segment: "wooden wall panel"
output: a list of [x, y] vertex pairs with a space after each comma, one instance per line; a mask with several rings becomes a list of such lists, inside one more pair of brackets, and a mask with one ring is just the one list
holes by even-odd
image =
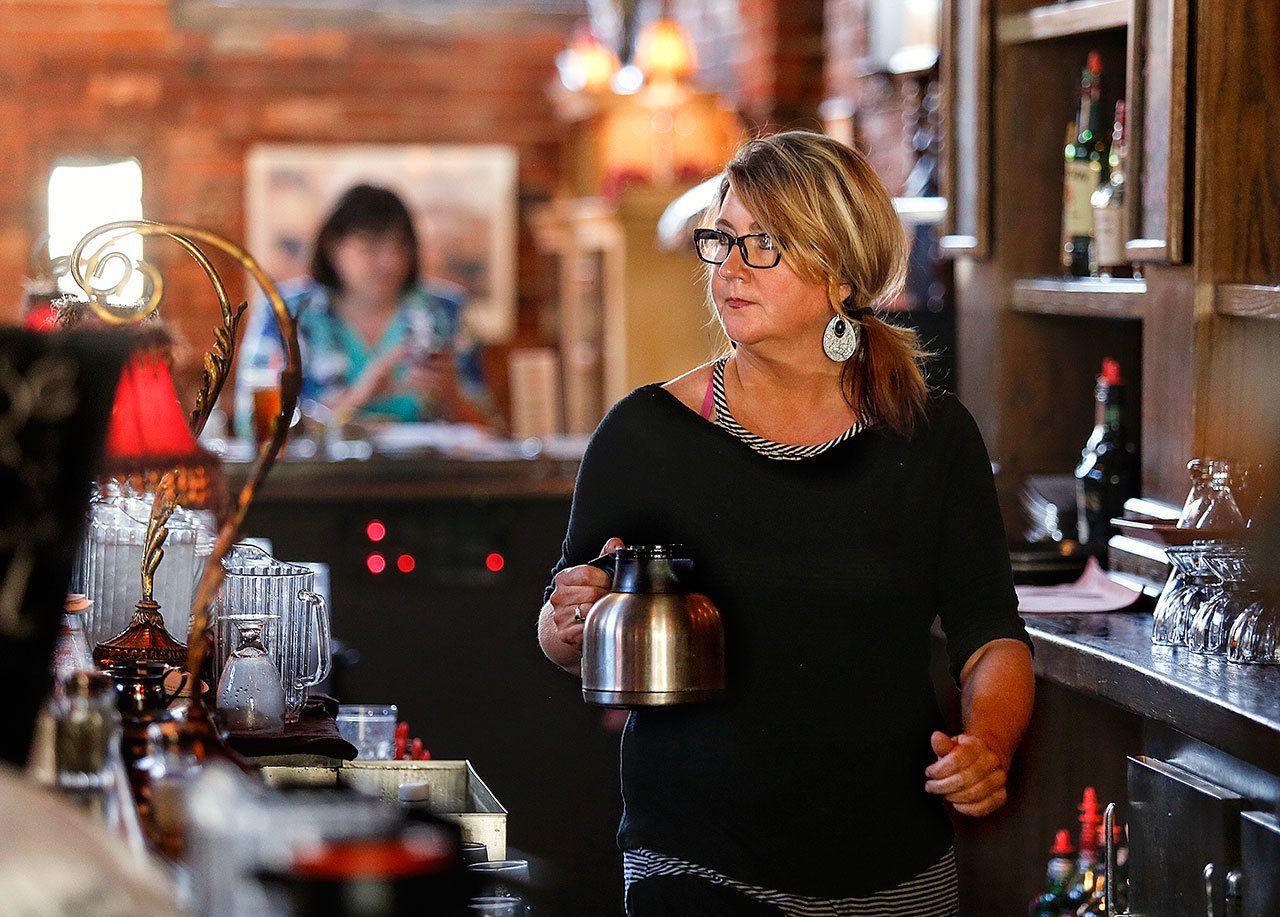
[[1273, 284], [1280, 282], [1280, 124], [1280, 4], [1271, 0], [1215, 0], [1197, 4], [1197, 14], [1196, 219], [1197, 260], [1201, 279], [1213, 282]]

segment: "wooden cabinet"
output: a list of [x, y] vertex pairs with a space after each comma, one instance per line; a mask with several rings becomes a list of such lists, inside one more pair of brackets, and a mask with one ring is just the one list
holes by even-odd
[[[1012, 495], [1026, 474], [1066, 472], [1073, 467], [1093, 422], [1092, 386], [1104, 356], [1121, 362], [1143, 459], [1143, 494], [1179, 504], [1185, 494], [1185, 463], [1196, 449], [1196, 381], [1205, 343], [1197, 328], [1194, 276], [1180, 264], [1191, 253], [1193, 135], [1188, 120], [1191, 23], [1186, 0], [1068, 0], [1052, 4], [1023, 0], [950, 0], [945, 9], [943, 72], [947, 147], [944, 159], [949, 222], [942, 249], [958, 257], [956, 280], [960, 394], [978, 418], [989, 447], [1005, 472], [1002, 493]], [[1092, 50], [1102, 57], [1103, 115], [1108, 124], [1117, 98], [1129, 103], [1128, 252], [1141, 263], [1141, 279], [1103, 280], [1064, 278], [1060, 259], [1064, 128], [1077, 114], [1079, 73]]]
[[987, 257], [990, 243], [991, 61], [989, 0], [945, 0], [941, 53], [944, 135], [941, 175], [942, 193], [949, 203], [939, 245], [942, 252]]
[[1129, 239], [1126, 248], [1130, 258], [1139, 262], [1182, 263], [1186, 254], [1188, 205], [1187, 170], [1190, 161], [1187, 128], [1190, 31], [1190, 0], [1132, 0], [1133, 21], [1129, 30], [1128, 69], [1131, 169], [1135, 179], [1128, 202]]
[[535, 216], [535, 231], [539, 246], [559, 261], [558, 335], [562, 364], [566, 433], [591, 433], [612, 404], [642, 384], [667, 381], [712, 358], [725, 344], [706, 304], [700, 263], [691, 250], [669, 251], [659, 248], [656, 229], [658, 218], [677, 192], [669, 189], [634, 188], [623, 191], [615, 205], [599, 198], [560, 199]]

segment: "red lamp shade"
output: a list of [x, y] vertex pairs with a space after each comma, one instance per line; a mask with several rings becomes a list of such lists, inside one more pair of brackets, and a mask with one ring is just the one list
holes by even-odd
[[107, 463], [116, 470], [141, 472], [204, 461], [202, 452], [191, 432], [178, 399], [169, 369], [161, 354], [150, 348], [144, 348], [136, 352], [124, 371], [118, 385], [106, 442]]

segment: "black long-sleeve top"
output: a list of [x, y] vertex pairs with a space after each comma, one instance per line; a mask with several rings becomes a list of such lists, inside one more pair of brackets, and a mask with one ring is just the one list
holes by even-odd
[[987, 452], [971, 414], [952, 395], [932, 395], [919, 428], [910, 439], [874, 426], [814, 457], [796, 462], [770, 459], [694, 412], [659, 385], [635, 390], [612, 409], [592, 436], [579, 472], [559, 569], [588, 561], [612, 535], [629, 544], [685, 543], [695, 551], [699, 586], [721, 610], [726, 633], [728, 697], [724, 702], [635, 710], [623, 732], [621, 767], [624, 813], [618, 839], [622, 849], [648, 848], [706, 866], [745, 882], [794, 893], [832, 897], [865, 895], [893, 886], [936, 863], [952, 842], [952, 829], [941, 798], [924, 792], [924, 769], [935, 760], [929, 734], [943, 725], [928, 672], [931, 622], [940, 615], [954, 677], [977, 649], [998, 637], [1030, 642], [1018, 613], [1008, 552]]

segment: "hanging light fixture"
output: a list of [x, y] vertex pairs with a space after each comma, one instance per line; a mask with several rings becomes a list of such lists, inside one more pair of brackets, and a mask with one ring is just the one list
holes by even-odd
[[568, 47], [557, 55], [556, 62], [562, 84], [571, 91], [601, 92], [606, 91], [621, 65], [616, 53], [596, 35], [589, 25], [583, 24], [576, 30]]
[[648, 83], [679, 83], [692, 77], [697, 68], [696, 52], [690, 34], [674, 19], [662, 18], [648, 25], [639, 36], [635, 62]]

